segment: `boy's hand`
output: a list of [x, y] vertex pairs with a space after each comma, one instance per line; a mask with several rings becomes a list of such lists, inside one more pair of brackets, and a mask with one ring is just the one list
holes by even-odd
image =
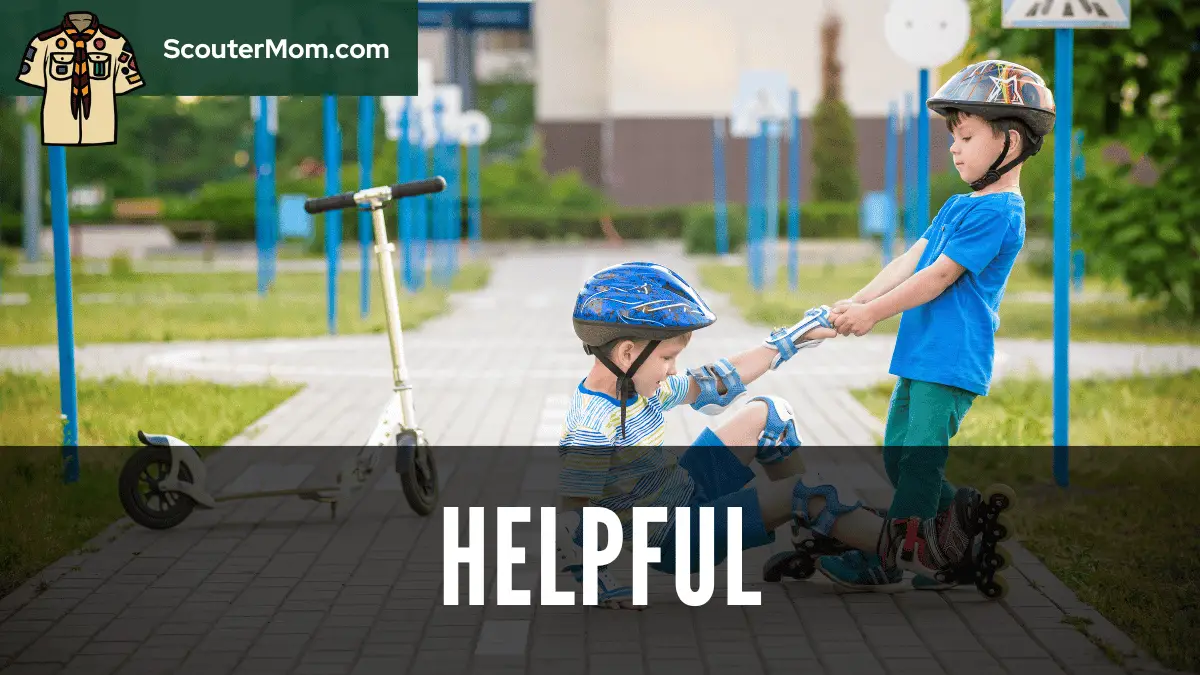
[[831, 311], [831, 320], [838, 335], [849, 335], [862, 336], [869, 332], [877, 322], [874, 312], [865, 304], [852, 304], [846, 306], [838, 307]]

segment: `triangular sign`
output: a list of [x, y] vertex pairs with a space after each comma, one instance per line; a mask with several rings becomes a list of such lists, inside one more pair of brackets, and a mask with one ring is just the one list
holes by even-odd
[[1009, 21], [1049, 21], [1062, 20], [1127, 22], [1128, 18], [1121, 4], [1116, 0], [1014, 0], [1007, 10], [1005, 19]]

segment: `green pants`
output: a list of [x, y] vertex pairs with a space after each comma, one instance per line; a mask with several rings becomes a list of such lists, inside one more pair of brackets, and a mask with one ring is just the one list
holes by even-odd
[[917, 516], [924, 521], [949, 508], [956, 490], [945, 478], [949, 441], [958, 431], [977, 394], [959, 388], [935, 383], [898, 378], [891, 398], [885, 433], [883, 456], [886, 473], [895, 490], [888, 516], [894, 518]]

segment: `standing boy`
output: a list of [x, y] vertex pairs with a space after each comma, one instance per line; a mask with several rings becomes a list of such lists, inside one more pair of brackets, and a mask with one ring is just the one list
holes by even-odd
[[[994, 335], [999, 326], [999, 308], [1012, 268], [1025, 240], [1025, 202], [1019, 186], [1021, 164], [1040, 150], [1043, 138], [1054, 129], [1055, 107], [1052, 94], [1038, 74], [1018, 64], [990, 59], [966, 67], [950, 78], [926, 104], [945, 119], [954, 139], [950, 152], [959, 175], [974, 191], [949, 198], [917, 243], [883, 270], [853, 297], [835, 304], [830, 319], [840, 335], [865, 335], [879, 322], [903, 312], [889, 372], [898, 377], [889, 408], [883, 452], [886, 474], [896, 490], [888, 518], [944, 518], [957, 492], [944, 476], [949, 445], [976, 397], [988, 393], [993, 373]], [[855, 589], [893, 591], [903, 587], [902, 570], [875, 555], [852, 550], [844, 555], [821, 557], [817, 567], [834, 582]], [[948, 588], [963, 576], [961, 570], [932, 579], [918, 576], [913, 585], [919, 588]]]

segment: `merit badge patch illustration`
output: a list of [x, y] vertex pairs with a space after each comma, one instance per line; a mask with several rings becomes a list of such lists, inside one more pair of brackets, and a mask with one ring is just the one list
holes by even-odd
[[116, 97], [144, 85], [131, 44], [121, 33], [100, 23], [96, 15], [90, 12], [68, 12], [59, 25], [35, 35], [24, 51], [17, 80], [45, 91], [42, 98], [42, 123], [43, 145], [113, 145], [117, 140]]

